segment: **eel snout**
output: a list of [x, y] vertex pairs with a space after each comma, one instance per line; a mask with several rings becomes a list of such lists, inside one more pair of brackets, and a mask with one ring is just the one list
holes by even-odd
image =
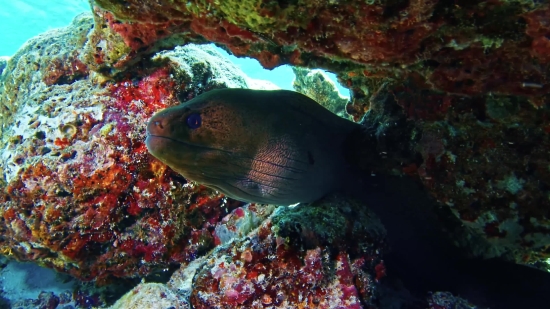
[[169, 114], [164, 113], [160, 112], [162, 113], [158, 113], [151, 118], [147, 125], [146, 132], [146, 145], [149, 151], [154, 155], [158, 155], [158, 151], [166, 147], [166, 143], [170, 142], [170, 127], [169, 123], [171, 118]]

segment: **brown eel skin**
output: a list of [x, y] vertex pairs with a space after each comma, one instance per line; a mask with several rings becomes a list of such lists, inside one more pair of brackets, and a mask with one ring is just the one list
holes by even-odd
[[296, 92], [281, 90], [267, 91], [243, 89], [220, 89], [210, 91], [180, 105], [160, 111], [151, 118], [147, 127], [146, 145], [151, 154], [188, 179], [204, 184], [235, 199], [247, 202], [282, 205], [313, 202], [328, 194], [341, 191], [360, 199], [378, 215], [388, 231], [388, 241], [392, 251], [384, 256], [389, 276], [379, 289], [396, 295], [394, 281], [399, 280], [416, 296], [390, 297], [380, 295], [379, 308], [427, 308], [422, 300], [428, 291], [448, 291], [471, 300], [482, 308], [550, 308], [550, 274], [536, 269], [499, 260], [466, 259], [447, 237], [435, 211], [439, 206], [412, 182], [406, 179], [380, 175], [376, 177], [361, 174], [346, 157], [346, 153], [353, 153], [354, 149], [345, 149], [347, 137], [362, 130], [362, 126], [339, 117], [309, 98]]

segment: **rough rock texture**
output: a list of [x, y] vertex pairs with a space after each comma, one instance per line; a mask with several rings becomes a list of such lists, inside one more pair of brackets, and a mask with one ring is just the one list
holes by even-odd
[[[94, 21], [89, 14], [78, 16], [69, 28], [53, 31], [32, 39], [9, 61], [0, 81], [2, 137], [0, 144], [0, 165], [2, 189], [0, 193], [0, 253], [22, 260], [31, 260], [82, 279], [103, 282], [114, 277], [129, 278], [148, 275], [194, 259], [211, 249], [222, 239], [247, 232], [269, 214], [270, 208], [239, 207], [242, 203], [230, 200], [201, 186], [188, 182], [149, 155], [143, 142], [146, 122], [155, 111], [176, 104], [210, 89], [222, 87], [248, 87], [248, 78], [237, 68], [226, 61], [210, 47], [188, 46], [159, 54], [143, 62], [115, 81], [99, 83], [95, 75], [78, 58]], [[235, 226], [221, 220], [234, 209], [247, 216], [245, 222], [227, 219]]]
[[1, 75], [4, 69], [7, 65], [7, 61], [8, 62], [10, 57], [6, 56], [0, 56], [0, 75]]
[[183, 309], [187, 309], [191, 308], [184, 298], [176, 294], [173, 290], [169, 289], [166, 285], [157, 283], [144, 283], [137, 286], [116, 302], [113, 306], [109, 307], [111, 309], [127, 309], [132, 308], [136, 309], [141, 308], [157, 308], [161, 309], [166, 308]]
[[[148, 155], [142, 140], [146, 121], [155, 111], [217, 87], [247, 87], [251, 85], [235, 67], [224, 64], [212, 50], [189, 46], [153, 55], [156, 51], [183, 43], [214, 41], [236, 54], [256, 57], [267, 69], [286, 63], [335, 71], [354, 96], [345, 110], [366, 129], [349, 142], [357, 147], [350, 160], [365, 172], [408, 175], [416, 179], [472, 232], [456, 240], [475, 254], [486, 257], [501, 256], [525, 263], [541, 261], [549, 256], [550, 163], [548, 156], [550, 127], [548, 114], [550, 45], [550, 5], [537, 1], [346, 1], [199, 1], [195, 2], [91, 0], [95, 19], [82, 15], [68, 28], [50, 32], [28, 42], [8, 63], [0, 78], [1, 137], [0, 146], [0, 253], [23, 260], [30, 260], [71, 274], [79, 278], [104, 283], [113, 278], [131, 278], [158, 275], [173, 266], [182, 265], [167, 286], [149, 285], [136, 288], [184, 308], [190, 304], [197, 308], [239, 308], [269, 307], [358, 308], [370, 305], [377, 290], [376, 281], [384, 276], [382, 226], [361, 206], [339, 199], [320, 204], [278, 210], [267, 220], [274, 208], [237, 203], [184, 179]], [[424, 307], [468, 306], [448, 294], [432, 294]], [[481, 235], [492, 247], [467, 244], [471, 237]], [[127, 297], [124, 301], [136, 305], [148, 298]]]
[[[88, 76], [89, 72], [86, 66], [79, 60], [80, 50], [86, 40], [86, 36], [92, 27], [89, 17], [85, 18], [81, 16], [75, 19], [71, 27], [56, 29], [31, 39], [23, 45], [20, 51], [9, 60], [3, 72], [0, 89], [2, 114], [0, 121], [0, 132], [3, 138], [7, 135], [3, 133], [7, 126], [11, 123], [13, 114], [20, 109], [22, 103], [31, 100], [39, 101], [40, 90], [46, 87], [54, 85], [67, 85]], [[15, 71], [16, 74], [10, 73]]]
[[[218, 247], [213, 254], [205, 258], [204, 265], [196, 271], [193, 281], [193, 290], [190, 298], [194, 308], [262, 308], [267, 305], [276, 308], [361, 308], [361, 304], [368, 304], [374, 292], [377, 277], [376, 266], [382, 263], [379, 254], [383, 248], [384, 229], [379, 221], [361, 203], [342, 201], [341, 197], [333, 197], [309, 205], [292, 208], [279, 208], [272, 217], [246, 238], [238, 239], [228, 247]], [[178, 273], [170, 280], [174, 284]]]
[[[210, 254], [175, 272], [166, 287], [154, 286], [157, 291], [167, 289], [163, 301], [173, 300], [168, 304], [180, 308], [186, 308], [187, 300], [196, 308], [360, 308], [366, 304], [370, 304], [377, 293], [376, 282], [384, 276], [385, 269], [379, 253], [384, 249], [383, 240], [386, 232], [380, 222], [362, 204], [352, 201], [344, 201], [337, 195], [309, 205], [290, 208], [279, 207], [268, 220], [245, 237], [239, 238], [228, 244], [219, 246]], [[127, 304], [129, 299], [142, 299], [149, 294], [153, 300], [159, 292], [149, 293], [150, 284], [141, 284], [111, 308], [148, 308], [144, 306], [131, 307]], [[322, 228], [314, 222], [323, 222]]]
[[[190, 41], [196, 35], [223, 45], [235, 54], [257, 58], [267, 69], [286, 63], [313, 68], [323, 68], [336, 72], [342, 83], [352, 90], [352, 101], [345, 110], [358, 122], [381, 100], [389, 100], [398, 105], [399, 122], [389, 122], [390, 117], [368, 115], [363, 122], [375, 137], [368, 146], [377, 151], [380, 164], [370, 165], [357, 161], [366, 169], [405, 174], [418, 179], [442, 204], [446, 205], [473, 231], [494, 244], [494, 248], [477, 253], [485, 257], [502, 256], [523, 263], [534, 263], [549, 258], [550, 230], [550, 178], [548, 153], [550, 128], [548, 109], [550, 97], [550, 4], [539, 1], [439, 1], [424, 0], [402, 1], [274, 1], [194, 1], [182, 3], [170, 1], [129, 1], [92, 0], [98, 26], [107, 27], [126, 42], [128, 59], [138, 59], [157, 44], [170, 44], [169, 35], [182, 34]], [[118, 64], [103, 60], [94, 64], [108, 71]], [[367, 163], [377, 162], [368, 157]]]
[[296, 91], [308, 96], [316, 101], [332, 112], [344, 118], [349, 118], [345, 110], [346, 105], [349, 101], [349, 98], [341, 95], [336, 86], [322, 70], [310, 70], [297, 67], [294, 67], [293, 70], [296, 76], [295, 80], [293, 82], [293, 87]]
[[98, 16], [113, 14], [116, 20], [105, 24], [126, 41], [127, 46], [137, 55], [156, 42], [166, 41], [166, 35], [178, 33], [196, 33], [211, 41], [222, 43], [235, 54], [256, 57], [267, 68], [286, 63], [335, 69], [343, 80], [352, 83], [355, 78], [363, 77], [396, 78], [401, 79], [414, 72], [433, 84], [434, 89], [466, 94], [481, 94], [489, 91], [511, 94], [527, 95], [535, 101], [548, 90], [545, 71], [536, 67], [549, 61], [547, 54], [550, 42], [546, 36], [549, 30], [546, 22], [549, 12], [547, 4], [536, 1], [485, 1], [452, 3], [443, 1], [349, 1], [345, 3], [305, 1], [287, 2], [249, 0], [244, 3], [237, 1], [210, 2], [196, 1], [181, 3], [170, 1], [128, 1], [92, 0]]

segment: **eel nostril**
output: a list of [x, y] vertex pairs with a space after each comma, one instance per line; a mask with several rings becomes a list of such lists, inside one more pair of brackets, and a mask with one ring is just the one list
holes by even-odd
[[164, 128], [161, 122], [159, 121], [155, 121], [155, 125], [161, 129], [165, 129]]

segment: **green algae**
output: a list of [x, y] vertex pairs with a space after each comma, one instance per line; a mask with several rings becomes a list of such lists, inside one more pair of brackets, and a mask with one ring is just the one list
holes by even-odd
[[514, 116], [520, 111], [520, 107], [518, 103], [514, 99], [510, 97], [492, 96], [488, 96], [486, 103], [486, 112], [488, 116], [494, 120], [499, 121], [505, 121]]
[[[123, 21], [149, 21], [156, 18], [147, 15], [147, 12], [155, 11], [159, 7], [171, 7], [170, 11], [166, 13], [173, 19], [178, 19], [189, 18], [188, 15], [201, 16], [213, 14], [226, 19], [230, 22], [241, 27], [254, 31], [263, 32], [271, 32], [277, 30], [284, 30], [289, 26], [289, 22], [295, 25], [304, 25], [312, 17], [307, 12], [308, 3], [300, 1], [288, 1], [281, 3], [277, 1], [245, 0], [220, 0], [208, 1], [204, 0], [186, 1], [163, 0], [156, 4], [139, 2], [128, 6], [126, 2], [120, 2], [105, 0], [96, 0], [95, 4], [105, 10], [113, 13], [119, 19]], [[143, 14], [136, 14], [134, 9], [136, 5], [141, 5]], [[159, 17], [158, 21], [166, 19]]]
[[85, 47], [86, 54], [85, 52], [84, 58], [87, 65], [94, 70], [99, 72], [103, 72], [105, 67], [123, 60], [131, 52], [131, 48], [125, 44], [123, 37], [115, 32], [107, 25], [107, 21], [102, 17], [94, 14], [94, 25], [95, 31], [90, 35], [89, 40]]
[[[270, 17], [259, 14], [256, 8], [262, 4], [262, 1], [256, 0], [251, 0], [233, 1], [219, 1], [219, 8], [226, 16], [231, 23], [239, 25], [246, 25], [248, 28], [260, 30], [265, 30], [273, 28], [277, 26], [277, 24], [280, 20], [277, 15]], [[271, 7], [270, 12], [274, 7], [268, 4], [269, 7]]]
[[[150, 13], [152, 9], [167, 8], [168, 6], [171, 10], [163, 10], [167, 13], [170, 13], [181, 16], [186, 15], [183, 9], [178, 10], [178, 8], [187, 7], [192, 3], [188, 1], [173, 0], [151, 1], [122, 1], [100, 0], [94, 0], [94, 4], [105, 10], [113, 13], [120, 21], [148, 21], [152, 17]], [[136, 15], [135, 5], [138, 5], [142, 7]]]
[[500, 189], [505, 190], [511, 194], [515, 195], [516, 194], [522, 190], [526, 180], [520, 179], [519, 180], [513, 172], [512, 174], [502, 180], [497, 182], [497, 187]]
[[217, 15], [240, 27], [256, 32], [265, 33], [272, 33], [281, 30], [285, 30], [290, 26], [296, 26], [305, 27], [310, 20], [312, 16], [310, 8], [316, 6], [306, 1], [295, 0], [291, 1], [282, 1], [242, 0], [216, 0], [212, 2], [207, 2], [203, 0], [190, 6], [194, 15], [202, 15], [206, 13], [212, 13]]

